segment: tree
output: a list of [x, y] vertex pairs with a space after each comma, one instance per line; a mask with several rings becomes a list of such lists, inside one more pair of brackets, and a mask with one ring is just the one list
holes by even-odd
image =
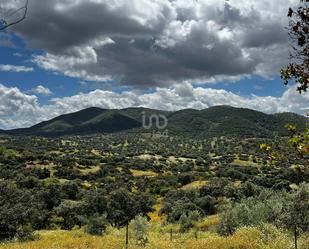
[[287, 229], [293, 230], [294, 234], [295, 244], [295, 249], [297, 249], [298, 245], [298, 236], [300, 232], [308, 232], [309, 230], [309, 211], [308, 213], [309, 207], [309, 185], [304, 184], [300, 186], [298, 191], [292, 195], [288, 203], [284, 206], [286, 210], [283, 212], [283, 216], [282, 220], [284, 225]]
[[288, 82], [294, 80], [298, 85], [297, 90], [301, 93], [306, 92], [309, 86], [309, 4], [308, 6], [309, 0], [301, 0], [302, 4], [297, 10], [289, 9], [288, 16], [290, 18], [290, 22], [288, 28], [291, 41], [291, 48], [292, 48], [290, 56], [291, 58], [291, 63], [285, 68], [281, 70], [281, 76], [285, 84], [288, 84]]
[[129, 240], [128, 235], [128, 226], [131, 220], [132, 220], [138, 215], [145, 215], [149, 212], [153, 210], [152, 207], [154, 203], [152, 199], [144, 194], [141, 193], [137, 194], [128, 191], [127, 189], [122, 188], [111, 192], [107, 204], [108, 210], [108, 214], [107, 218], [111, 225], [119, 228], [126, 227], [126, 248], [128, 248], [128, 244]]
[[190, 211], [182, 214], [179, 220], [180, 228], [180, 232], [184, 233], [185, 232], [186, 232], [192, 228], [196, 228], [197, 223], [201, 218], [202, 217], [199, 211], [195, 210], [194, 211]]
[[82, 226], [81, 225], [80, 216], [82, 211], [82, 207], [80, 203], [74, 201], [64, 200], [59, 206], [55, 208], [55, 212], [58, 216], [62, 218], [62, 221], [61, 228], [66, 230], [70, 230], [76, 225]]
[[302, 132], [300, 132], [298, 131], [296, 126], [288, 124], [286, 127], [291, 133], [291, 137], [289, 141], [292, 146], [294, 147], [300, 157], [302, 158], [307, 157], [305, 156], [309, 154], [309, 122], [307, 122], [305, 130]]
[[104, 215], [107, 211], [107, 201], [104, 195], [105, 194], [103, 190], [101, 189], [94, 189], [96, 190], [92, 190], [85, 193], [84, 202], [83, 200], [84, 211], [85, 215], [91, 216], [94, 214]]
[[28, 238], [32, 236], [32, 232], [33, 222], [38, 213], [38, 211], [35, 206], [35, 201], [34, 197], [29, 190], [21, 190], [11, 183], [7, 181], [0, 181], [0, 241], [10, 239], [14, 237], [18, 237], [19, 239], [23, 239]]
[[85, 229], [85, 233], [86, 232], [92, 235], [102, 235], [106, 230], [108, 223], [106, 219], [106, 216], [97, 214], [94, 215], [88, 219]]
[[[204, 213], [202, 209], [194, 203], [187, 199], [183, 199], [179, 200], [174, 203], [173, 204], [168, 212], [165, 212], [166, 215], [167, 213], [167, 221], [173, 223], [178, 223], [181, 218], [183, 215], [187, 215], [188, 216], [190, 212], [196, 211], [200, 213], [202, 215], [204, 215]], [[161, 210], [162, 214], [163, 213], [162, 211], [164, 210]]]
[[10, 10], [1, 16], [0, 17], [0, 31], [6, 30], [8, 28], [19, 23], [20, 23], [26, 19], [28, 10], [29, 0], [25, 0], [24, 4], [20, 7], [16, 9], [12, 10]]

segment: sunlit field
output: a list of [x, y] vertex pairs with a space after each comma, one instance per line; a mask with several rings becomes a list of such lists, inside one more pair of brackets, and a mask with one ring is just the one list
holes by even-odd
[[[208, 232], [198, 233], [197, 240], [194, 233], [178, 234], [173, 236], [173, 241], [170, 240], [170, 234], [160, 230], [157, 226], [154, 231], [149, 234], [149, 244], [145, 247], [138, 245], [132, 237], [128, 248], [137, 249], [143, 248], [154, 249], [166, 249], [170, 248], [185, 249], [285, 249], [294, 248], [293, 239], [273, 228], [263, 233], [257, 229], [253, 228], [243, 228], [237, 231], [233, 236], [225, 237], [221, 237], [215, 234]], [[36, 241], [21, 243], [10, 243], [0, 245], [0, 249], [87, 249], [119, 249], [124, 248], [124, 230], [110, 230], [107, 235], [100, 237], [87, 235], [81, 231], [66, 231], [58, 230], [56, 231], [43, 231], [39, 233], [40, 238]], [[308, 235], [306, 240], [305, 236], [301, 238], [299, 244], [299, 249], [308, 249], [309, 241]]]

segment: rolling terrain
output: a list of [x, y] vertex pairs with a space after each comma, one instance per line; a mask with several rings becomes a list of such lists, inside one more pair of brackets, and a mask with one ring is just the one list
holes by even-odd
[[225, 106], [217, 106], [202, 110], [187, 109], [174, 112], [170, 112], [141, 108], [130, 108], [118, 110], [110, 110], [93, 107], [89, 108], [73, 113], [62, 115], [53, 119], [40, 123], [29, 128], [10, 130], [1, 132], [10, 135], [30, 135], [53, 136], [78, 135], [86, 135], [100, 133], [133, 132], [142, 133], [149, 132], [149, 130], [145, 130], [142, 125], [142, 119], [143, 115], [148, 118], [153, 114], [158, 114], [165, 115], [168, 120], [168, 124], [167, 128], [170, 135], [181, 135], [191, 137], [213, 137], [228, 136], [251, 137], [266, 137], [283, 136], [288, 135], [287, 130], [283, 127], [287, 123], [292, 123], [301, 129], [305, 127], [306, 118], [302, 116], [292, 113], [283, 113], [271, 115], [248, 109]]

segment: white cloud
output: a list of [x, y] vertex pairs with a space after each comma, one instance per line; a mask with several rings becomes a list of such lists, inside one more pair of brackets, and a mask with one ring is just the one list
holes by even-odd
[[244, 97], [228, 91], [215, 89], [198, 87], [194, 88], [189, 84], [185, 84], [181, 86], [177, 85], [170, 88], [158, 88], [152, 93], [144, 93], [142, 94], [138, 91], [130, 91], [119, 93], [109, 91], [97, 90], [86, 93], [81, 93], [70, 97], [58, 98], [53, 98], [48, 106], [39, 104], [36, 96], [26, 94], [15, 88], [10, 88], [0, 85], [0, 128], [16, 128], [29, 126], [45, 120], [47, 120], [62, 114], [69, 113], [93, 106], [110, 109], [118, 109], [130, 107], [145, 107], [173, 111], [187, 108], [202, 109], [217, 105], [228, 105], [253, 109], [268, 113], [287, 112], [295, 112], [300, 114], [304, 114], [309, 111], [309, 94], [307, 93], [301, 95], [296, 91], [295, 87], [289, 87], [281, 97], [264, 97], [256, 96]]
[[40, 95], [49, 96], [53, 94], [51, 90], [41, 85], [38, 85], [38, 86], [30, 90], [29, 92]]
[[31, 67], [20, 66], [4, 64], [0, 64], [0, 71], [5, 72], [17, 72], [15, 73], [24, 72], [31, 72], [35, 70]]
[[288, 35], [285, 27], [288, 23], [287, 12], [289, 7], [299, 4], [299, 0], [275, 0], [271, 1], [261, 0], [257, 1], [253, 0], [142, 0], [78, 0], [74, 1], [64, 0], [47, 1], [33, 0], [31, 6], [27, 20], [22, 25], [18, 25], [13, 29], [32, 47], [44, 50], [43, 54], [34, 56], [33, 61], [41, 68], [83, 80], [100, 81], [113, 81], [122, 85], [138, 87], [168, 87], [175, 83], [181, 84], [186, 82], [195, 83], [216, 82], [224, 80], [237, 80], [256, 75], [268, 78], [278, 75], [280, 68], [288, 64]]
[[0, 128], [7, 128], [24, 127], [29, 126], [39, 121], [43, 117], [39, 117], [38, 113], [39, 105], [37, 101], [37, 97], [32, 95], [27, 95], [23, 93], [17, 88], [9, 88], [4, 86], [0, 84]]
[[[111, 79], [107, 76], [100, 76], [100, 74], [95, 74], [90, 72], [87, 68], [95, 68], [98, 61], [97, 54], [94, 48], [90, 46], [85, 46], [83, 47], [75, 47], [69, 50], [62, 55], [58, 56], [48, 53], [44, 55], [33, 56], [33, 62], [42, 68], [46, 70], [57, 72], [61, 72], [65, 75], [71, 77], [81, 78], [88, 81], [106, 81]], [[102, 46], [102, 43], [99, 45]]]

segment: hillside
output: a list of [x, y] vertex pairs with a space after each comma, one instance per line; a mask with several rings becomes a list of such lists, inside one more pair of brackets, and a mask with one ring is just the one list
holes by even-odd
[[143, 108], [130, 108], [119, 110], [110, 110], [93, 107], [69, 114], [62, 115], [51, 120], [40, 123], [29, 128], [11, 130], [4, 132], [10, 135], [36, 135], [49, 136], [80, 135], [102, 133], [129, 132], [139, 132], [137, 133], [150, 132], [142, 128], [142, 118], [143, 112], [147, 118], [153, 114], [158, 114], [165, 115], [168, 119], [168, 124], [167, 129], [171, 135], [195, 137], [213, 137], [228, 136], [251, 137], [263, 137], [284, 136], [288, 134], [284, 126], [287, 123], [292, 123], [301, 129], [304, 127], [306, 121], [305, 117], [292, 113], [284, 113], [271, 115], [248, 109], [225, 106], [217, 106], [202, 110], [187, 109], [174, 112], [169, 112]]

